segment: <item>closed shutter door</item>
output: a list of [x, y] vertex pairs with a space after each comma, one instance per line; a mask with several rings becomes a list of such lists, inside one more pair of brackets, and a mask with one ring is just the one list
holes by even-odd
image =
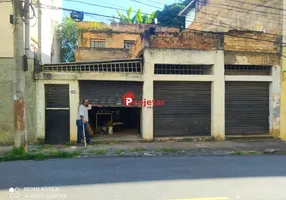
[[46, 124], [45, 133], [46, 133], [45, 138], [45, 144], [64, 144], [70, 141], [70, 116], [69, 103], [70, 105], [69, 96], [69, 84], [46, 84], [45, 87], [45, 103], [46, 107], [45, 118], [45, 126]]
[[142, 83], [140, 82], [117, 81], [116, 81], [81, 81], [79, 82], [80, 90], [80, 97], [81, 99], [86, 98], [88, 98], [90, 104], [94, 105], [98, 105], [114, 107], [119, 107], [124, 106], [122, 96], [127, 92], [134, 92], [135, 96], [135, 99], [141, 100], [142, 98]]
[[226, 82], [225, 105], [225, 121], [226, 131], [225, 129], [227, 135], [246, 134], [264, 134], [269, 133], [269, 83], [261, 82]]
[[154, 106], [154, 136], [206, 136], [210, 135], [211, 127], [211, 82], [154, 82], [154, 100], [165, 100], [164, 106]]

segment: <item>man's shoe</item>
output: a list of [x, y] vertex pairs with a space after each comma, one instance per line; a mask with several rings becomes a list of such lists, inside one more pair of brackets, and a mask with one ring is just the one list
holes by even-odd
[[91, 145], [94, 144], [90, 141], [91, 142], [87, 142], [87, 144]]
[[77, 143], [78, 146], [83, 146], [83, 144], [81, 143]]

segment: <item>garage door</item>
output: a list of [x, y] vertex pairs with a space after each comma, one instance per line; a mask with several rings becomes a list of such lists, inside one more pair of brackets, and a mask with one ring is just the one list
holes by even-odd
[[269, 83], [259, 82], [226, 82], [225, 103], [225, 121], [226, 131], [225, 129], [227, 135], [246, 134], [264, 134], [269, 133]]
[[127, 92], [134, 92], [135, 96], [135, 99], [142, 99], [142, 83], [140, 82], [115, 81], [79, 81], [80, 93], [80, 97], [81, 99], [86, 98], [88, 98], [90, 104], [97, 105], [116, 107], [119, 107], [124, 106], [122, 96]]
[[154, 100], [165, 100], [164, 106], [160, 106], [154, 107], [154, 136], [197, 136], [204, 136], [210, 135], [211, 129], [211, 82], [154, 82]]

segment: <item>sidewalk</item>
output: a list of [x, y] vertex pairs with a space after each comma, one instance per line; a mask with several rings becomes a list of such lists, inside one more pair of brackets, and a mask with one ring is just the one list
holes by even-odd
[[284, 141], [272, 139], [264, 139], [262, 140], [247, 140], [223, 141], [219, 142], [215, 141], [207, 141], [185, 142], [176, 142], [172, 141], [164, 142], [131, 142], [107, 144], [95, 144], [84, 149], [84, 147], [74, 146], [52, 146], [46, 147], [38, 145], [29, 147], [29, 151], [36, 152], [42, 151], [43, 152], [55, 151], [74, 152], [79, 152], [81, 155], [86, 156], [90, 155], [95, 156], [149, 156], [172, 155], [199, 156], [206, 155], [206, 156], [219, 155], [246, 155], [277, 154], [286, 154], [286, 142]]

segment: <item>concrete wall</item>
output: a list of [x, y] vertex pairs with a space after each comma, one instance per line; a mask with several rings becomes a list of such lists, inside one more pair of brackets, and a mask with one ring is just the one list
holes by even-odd
[[[6, 59], [0, 58], [0, 66], [1, 70], [0, 77], [0, 91], [2, 95], [0, 103], [0, 144], [14, 144], [14, 116], [13, 93], [13, 84], [14, 68], [14, 64], [13, 59]], [[35, 92], [36, 88], [36, 84], [34, 79], [33, 68], [33, 60], [29, 60], [29, 70], [25, 72], [26, 86], [26, 111], [27, 127], [28, 139], [29, 143], [36, 143], [35, 137], [36, 133], [36, 94]]]
[[[212, 120], [211, 135], [217, 138], [224, 139], [224, 121], [225, 123], [224, 114], [224, 55], [223, 51], [198, 51], [194, 50], [172, 49], [144, 49], [144, 75], [143, 98], [149, 99], [153, 99], [153, 85], [154, 81], [203, 81], [212, 82]], [[158, 63], [163, 64], [208, 64], [213, 65], [213, 75], [154, 75], [154, 65]], [[153, 109], [144, 108], [142, 111], [143, 124], [142, 131], [142, 135], [145, 140], [149, 140], [153, 139]]]
[[77, 135], [77, 129], [76, 125], [77, 111], [80, 101], [79, 100], [79, 90], [78, 81], [72, 80], [57, 80], [59, 81], [51, 80], [40, 80], [42, 81], [37, 81], [36, 99], [37, 105], [36, 103], [37, 115], [36, 122], [37, 126], [36, 131], [37, 129], [36, 140], [43, 143], [45, 140], [45, 88], [45, 84], [69, 84], [69, 90], [71, 91], [72, 90], [77, 92], [75, 93], [71, 93], [70, 91], [70, 140], [72, 141], [76, 141]]
[[[282, 70], [281, 83], [282, 81], [281, 88], [281, 101], [280, 118], [281, 116], [280, 125], [281, 129], [280, 130], [280, 137], [284, 140], [286, 140], [286, 58], [284, 57], [281, 58], [282, 62]], [[283, 55], [286, 55], [286, 47], [283, 47]], [[286, 1], [284, 7], [286, 8]], [[286, 29], [285, 31], [286, 34]], [[286, 24], [285, 27], [286, 28]]]
[[13, 135], [14, 131], [14, 117], [13, 112], [14, 114], [13, 97], [13, 82], [12, 82], [14, 74], [14, 63], [12, 58], [8, 59], [0, 58], [0, 67], [1, 71], [0, 76], [0, 92], [1, 96], [0, 107], [0, 144], [13, 144], [14, 139]]
[[[229, 0], [209, 0], [207, 5], [201, 8], [201, 10], [196, 14], [196, 18], [195, 22], [189, 26], [189, 30], [190, 29], [221, 32], [225, 32], [232, 29], [241, 30], [246, 29], [256, 31], [264, 31], [267, 33], [277, 33], [282, 34], [282, 10], [280, 9], [283, 1], [279, 0], [275, 0], [267, 1], [263, 0], [249, 1], [244, 1], [245, 3]], [[257, 6], [246, 3], [251, 3], [256, 4], [262, 6]], [[278, 8], [277, 9], [269, 8], [270, 7]]]
[[[281, 56], [282, 73], [281, 80], [282, 84], [281, 85], [281, 97], [280, 122], [280, 137], [284, 140], [286, 140], [286, 60], [285, 56]], [[283, 35], [282, 40], [283, 41], [282, 48], [282, 54], [285, 55], [286, 55], [286, 21], [284, 18], [282, 25], [282, 30]], [[284, 17], [286, 14], [286, 0], [283, 0], [282, 6], [283, 10], [282, 14], [283, 14]]]

